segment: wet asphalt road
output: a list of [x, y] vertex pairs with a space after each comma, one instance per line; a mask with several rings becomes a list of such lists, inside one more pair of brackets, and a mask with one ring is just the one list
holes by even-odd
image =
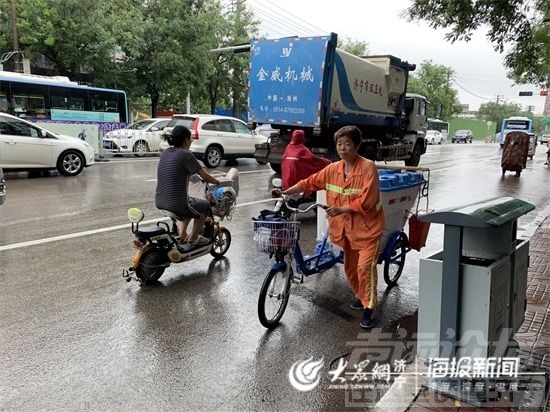
[[[367, 343], [373, 336], [392, 337], [394, 359], [402, 357], [403, 348], [395, 334], [414, 330], [414, 315], [418, 306], [418, 259], [442, 248], [442, 227], [432, 226], [427, 247], [420, 252], [410, 251], [399, 286], [386, 291], [383, 279], [379, 280], [379, 329], [365, 334], [358, 325], [359, 315], [348, 307], [353, 297], [340, 267], [307, 279], [305, 285], [294, 285], [288, 308], [279, 327], [269, 332], [258, 322], [256, 305], [260, 287], [270, 264], [268, 256], [255, 252], [250, 218], [271, 204], [265, 195], [273, 172], [251, 160], [240, 161], [240, 202], [232, 220], [226, 224], [232, 235], [232, 245], [224, 258], [216, 262], [208, 255], [188, 263], [171, 266], [155, 286], [140, 288], [136, 282], [126, 283], [121, 276], [122, 269], [128, 267], [134, 252], [126, 211], [130, 206], [142, 208], [148, 220], [158, 216], [153, 203], [157, 157], [141, 159], [117, 158], [93, 166], [75, 178], [65, 178], [53, 172], [40, 176], [17, 173], [7, 173], [8, 198], [0, 213], [0, 410], [342, 410], [347, 406], [369, 406], [385, 389], [354, 399], [349, 391], [330, 389], [329, 363], [338, 357], [361, 349], [375, 355], [378, 351]], [[541, 148], [519, 178], [510, 173], [501, 178], [500, 151], [497, 144], [430, 146], [420, 164], [431, 168], [429, 209], [440, 209], [499, 196], [512, 196], [534, 203], [537, 209], [519, 220], [520, 235], [548, 204], [550, 169], [543, 166], [545, 149]], [[294, 362], [311, 358], [325, 360], [320, 386], [310, 392], [300, 392], [291, 387], [287, 373]], [[302, 217], [302, 247], [313, 248], [316, 220], [313, 214]]]

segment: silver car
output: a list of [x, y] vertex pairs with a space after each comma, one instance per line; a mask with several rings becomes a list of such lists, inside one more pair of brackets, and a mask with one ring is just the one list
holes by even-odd
[[[222, 160], [232, 160], [240, 158], [254, 158], [255, 145], [267, 142], [267, 137], [256, 134], [248, 128], [245, 122], [236, 118], [225, 116], [206, 114], [175, 114], [164, 130], [165, 133], [170, 133], [175, 126], [182, 125], [188, 128], [191, 132], [192, 141], [190, 149], [198, 159], [201, 159], [208, 168], [214, 168], [219, 166]], [[160, 151], [164, 150], [169, 146], [164, 140], [160, 145]]]
[[467, 142], [472, 143], [473, 139], [473, 134], [471, 130], [457, 130], [454, 135], [452, 139], [452, 143], [462, 143], [460, 142], [469, 143]]

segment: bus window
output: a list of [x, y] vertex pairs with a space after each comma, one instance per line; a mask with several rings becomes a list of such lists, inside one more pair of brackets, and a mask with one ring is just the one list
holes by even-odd
[[84, 110], [84, 99], [79, 97], [69, 97], [69, 107], [67, 107], [71, 110]]
[[52, 94], [51, 99], [51, 107], [54, 109], [67, 109], [68, 105], [67, 98], [63, 96], [59, 96], [55, 95]]

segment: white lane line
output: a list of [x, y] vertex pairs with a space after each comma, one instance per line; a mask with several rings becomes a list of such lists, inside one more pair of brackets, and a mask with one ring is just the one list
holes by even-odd
[[[16, 249], [30, 246], [34, 246], [48, 243], [91, 235], [109, 232], [122, 229], [127, 229], [130, 227], [130, 223], [107, 227], [62, 235], [46, 238], [0, 246], [0, 252], [3, 251]], [[273, 198], [239, 204], [235, 207], [244, 207], [275, 200]], [[159, 217], [161, 218], [152, 219], [141, 222], [143, 224], [155, 223], [162, 220], [166, 220], [169, 218]]]

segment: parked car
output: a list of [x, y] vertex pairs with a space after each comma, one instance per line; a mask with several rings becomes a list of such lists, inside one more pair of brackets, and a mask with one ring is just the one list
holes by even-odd
[[137, 157], [142, 156], [149, 152], [158, 152], [164, 127], [169, 123], [170, 119], [166, 118], [150, 118], [152, 119], [141, 120], [128, 125], [126, 128], [114, 130], [107, 133], [103, 136], [103, 150], [114, 153], [133, 153]]
[[467, 142], [472, 143], [473, 139], [473, 134], [471, 130], [457, 130], [454, 135], [452, 139], [452, 143], [462, 143], [460, 142], [469, 143]]
[[442, 144], [446, 139], [446, 134], [444, 134], [436, 130], [427, 130], [426, 135], [426, 140], [428, 144]]
[[[196, 157], [202, 160], [207, 167], [214, 168], [218, 166], [222, 160], [227, 160], [241, 158], [253, 158], [256, 144], [265, 143], [267, 138], [261, 135], [257, 135], [247, 127], [246, 123], [239, 119], [231, 117], [207, 114], [175, 114], [165, 128], [164, 133], [170, 133], [174, 126], [181, 125], [188, 127], [191, 132], [192, 141], [190, 149]], [[164, 140], [160, 145], [161, 151], [169, 146]]]
[[90, 144], [77, 138], [50, 132], [38, 126], [20, 118], [0, 112], [0, 167], [6, 170], [53, 169], [66, 176], [75, 176], [81, 173], [84, 168], [94, 164], [94, 150]]
[[542, 134], [540, 138], [540, 142], [541, 144], [545, 144], [549, 142], [550, 142], [550, 134]]
[[0, 205], [1, 205], [5, 202], [6, 194], [6, 186], [4, 177], [3, 172], [3, 171], [0, 167]]

